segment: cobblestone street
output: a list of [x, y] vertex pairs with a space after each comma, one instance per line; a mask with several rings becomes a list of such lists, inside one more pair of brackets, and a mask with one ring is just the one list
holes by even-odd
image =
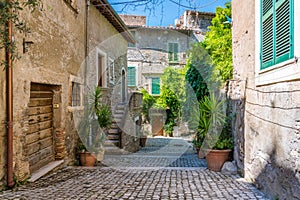
[[238, 175], [225, 175], [207, 170], [205, 160], [199, 159], [190, 144], [184, 140], [178, 139], [153, 138], [147, 140], [147, 146], [143, 148], [138, 152], [130, 155], [107, 155], [103, 163], [107, 167], [95, 167], [91, 168], [77, 167], [68, 167], [47, 176], [34, 183], [30, 183], [20, 187], [12, 191], [6, 191], [0, 194], [0, 199], [96, 199], [190, 199], [266, 199], [262, 193]]

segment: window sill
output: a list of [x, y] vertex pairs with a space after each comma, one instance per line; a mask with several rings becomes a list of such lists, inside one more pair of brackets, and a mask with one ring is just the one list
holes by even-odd
[[273, 84], [281, 82], [291, 81], [295, 80], [300, 79], [300, 65], [296, 62], [295, 58], [294, 58], [273, 66], [263, 70], [260, 70], [257, 74], [255, 78], [256, 87], [257, 86], [261, 86]]

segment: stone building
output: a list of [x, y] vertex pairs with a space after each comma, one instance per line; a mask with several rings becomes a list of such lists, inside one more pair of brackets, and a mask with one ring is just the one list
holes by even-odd
[[289, 0], [272, 1], [264, 0], [232, 0], [232, 9], [233, 55], [234, 79], [230, 83], [229, 93], [232, 100], [232, 106], [236, 119], [233, 123], [237, 146], [235, 152], [235, 158], [241, 171], [247, 180], [251, 181], [262, 190], [268, 193], [271, 199], [300, 199], [300, 83], [300, 67], [298, 59], [300, 55], [300, 2]]
[[180, 18], [175, 20], [175, 23], [176, 27], [184, 28], [188, 28], [192, 29], [196, 31], [196, 30], [204, 32], [207, 32], [208, 30], [208, 26], [212, 25], [211, 24], [212, 18], [216, 17], [215, 16], [215, 13], [205, 12], [201, 12], [189, 10], [186, 10], [182, 16], [180, 16]]
[[135, 38], [136, 42], [135, 44], [130, 44], [128, 51], [128, 86], [132, 89], [137, 89], [144, 88], [151, 94], [156, 95], [160, 95], [160, 77], [166, 67], [171, 66], [178, 68], [185, 66], [187, 57], [187, 52], [193, 43], [201, 41], [204, 37], [207, 28], [211, 23], [206, 21], [215, 15], [212, 13], [201, 13], [197, 16], [201, 23], [199, 25], [192, 24], [192, 17], [187, 18], [187, 16], [192, 16], [191, 12], [186, 11], [182, 18], [182, 26], [175, 27], [171, 26], [167, 27], [158, 27], [146, 26], [146, 16], [124, 15], [120, 15], [120, 16], [131, 31]]
[[[70, 164], [74, 162], [78, 136], [75, 126], [76, 113], [84, 111], [85, 97], [98, 85], [102, 87], [113, 110], [117, 107], [120, 102], [126, 102], [129, 97], [127, 93], [126, 77], [127, 65], [127, 50], [128, 42], [134, 43], [134, 39], [128, 31], [126, 26], [106, 0], [93, 0], [89, 1], [73, 0], [61, 0], [57, 1], [42, 1], [42, 6], [31, 13], [27, 9], [19, 13], [31, 29], [29, 34], [14, 33], [15, 40], [22, 58], [13, 62], [13, 176], [19, 180], [24, 180], [42, 167], [52, 163], [52, 167], [62, 164]], [[0, 188], [5, 185], [7, 169], [7, 138], [6, 123], [0, 123]], [[6, 77], [3, 70], [0, 74], [0, 121], [5, 122], [7, 113], [6, 86]], [[135, 139], [131, 141], [134, 143], [126, 142], [130, 145], [138, 143]], [[6, 59], [1, 53], [1, 60]]]

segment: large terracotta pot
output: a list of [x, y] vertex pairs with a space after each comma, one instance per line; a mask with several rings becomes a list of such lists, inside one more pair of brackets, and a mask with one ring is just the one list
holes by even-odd
[[227, 149], [225, 150], [210, 150], [208, 154], [206, 156], [206, 160], [208, 167], [209, 170], [220, 172], [224, 163], [227, 161], [228, 161], [231, 150]]
[[96, 161], [96, 156], [91, 153], [87, 152], [83, 152], [81, 153], [80, 154], [80, 162], [82, 166], [88, 166], [90, 167], [95, 165]]

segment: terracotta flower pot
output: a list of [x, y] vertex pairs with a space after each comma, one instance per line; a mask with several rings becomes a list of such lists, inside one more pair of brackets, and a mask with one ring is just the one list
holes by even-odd
[[81, 154], [80, 152], [80, 162], [82, 166], [90, 166], [88, 167], [94, 166], [96, 162], [96, 158], [95, 155], [91, 154], [93, 153], [86, 152], [82, 152]]
[[140, 145], [141, 147], [145, 147], [146, 145], [146, 143], [147, 137], [141, 137], [140, 140]]
[[209, 170], [220, 172], [224, 163], [229, 159], [229, 153], [232, 151], [228, 149], [224, 150], [210, 150], [210, 151], [206, 156], [206, 160], [208, 167]]

